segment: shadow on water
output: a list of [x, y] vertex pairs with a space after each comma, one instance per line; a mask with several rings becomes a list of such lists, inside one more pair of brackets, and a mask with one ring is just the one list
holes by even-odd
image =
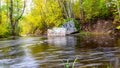
[[75, 65], [75, 68], [95, 68], [93, 67], [100, 68], [107, 68], [108, 64], [111, 68], [119, 68], [120, 66], [120, 62], [119, 64], [120, 58], [120, 38], [112, 36], [104, 35], [99, 35], [93, 36], [84, 35], [80, 36], [75, 36], [57, 37], [31, 37], [21, 38], [14, 40], [8, 40], [0, 41], [0, 68], [4, 67], [3, 66], [7, 67], [8, 66], [11, 68], [49, 68], [64, 68], [66, 61], [69, 60], [70, 67], [72, 64], [75, 58], [77, 57], [78, 59]]

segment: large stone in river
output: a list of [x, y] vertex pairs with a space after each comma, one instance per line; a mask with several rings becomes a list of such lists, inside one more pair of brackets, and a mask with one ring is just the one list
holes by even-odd
[[66, 34], [66, 28], [62, 28], [60, 27], [58, 28], [48, 29], [47, 34], [49, 36], [65, 36]]
[[66, 28], [66, 34], [70, 34], [78, 31], [75, 26], [75, 24], [73, 20], [66, 22], [60, 27], [65, 28]]
[[48, 29], [47, 34], [49, 36], [65, 36], [66, 34], [70, 34], [78, 31], [76, 28], [73, 20], [66, 22], [60, 27], [51, 29]]

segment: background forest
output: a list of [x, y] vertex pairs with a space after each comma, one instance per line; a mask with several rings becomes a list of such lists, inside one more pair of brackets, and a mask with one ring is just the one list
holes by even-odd
[[[26, 35], [33, 34], [37, 35], [41, 34], [45, 34], [48, 28], [58, 27], [58, 26], [66, 21], [73, 19], [77, 21], [80, 25], [80, 29], [82, 27], [81, 24], [84, 24], [93, 23], [97, 20], [99, 19], [106, 20], [111, 20], [113, 24], [111, 24], [116, 26], [114, 28], [119, 30], [120, 28], [120, 24], [119, 26], [120, 20], [120, 0], [0, 0], [0, 37], [7, 37], [13, 35]], [[85, 29], [84, 27], [83, 31]], [[109, 29], [109, 26], [108, 27]]]

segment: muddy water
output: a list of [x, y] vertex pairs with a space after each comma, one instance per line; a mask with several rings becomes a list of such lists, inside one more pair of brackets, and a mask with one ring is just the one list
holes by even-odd
[[23, 37], [13, 40], [1, 40], [0, 43], [0, 68], [65, 68], [65, 63], [66, 63], [68, 59], [69, 61], [70, 68], [71, 68], [75, 58], [78, 58], [75, 64], [75, 68], [106, 68], [109, 66], [112, 68], [119, 68], [120, 66], [120, 38], [112, 36], [107, 36], [103, 35], [97, 36], [92, 36], [84, 35], [82, 36], [75, 36], [57, 37], [48, 37], [50, 38], [44, 37]]

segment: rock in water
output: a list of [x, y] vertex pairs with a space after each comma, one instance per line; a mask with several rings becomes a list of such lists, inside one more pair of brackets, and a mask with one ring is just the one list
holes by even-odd
[[48, 29], [47, 35], [50, 36], [65, 36], [66, 34], [66, 28], [54, 28], [52, 29]]
[[73, 20], [66, 22], [60, 27], [51, 29], [48, 29], [47, 34], [49, 37], [52, 36], [65, 36], [66, 34], [70, 34], [78, 31], [76, 28]]
[[65, 28], [66, 28], [66, 34], [70, 34], [78, 31], [76, 28], [73, 20], [66, 22], [60, 27]]

